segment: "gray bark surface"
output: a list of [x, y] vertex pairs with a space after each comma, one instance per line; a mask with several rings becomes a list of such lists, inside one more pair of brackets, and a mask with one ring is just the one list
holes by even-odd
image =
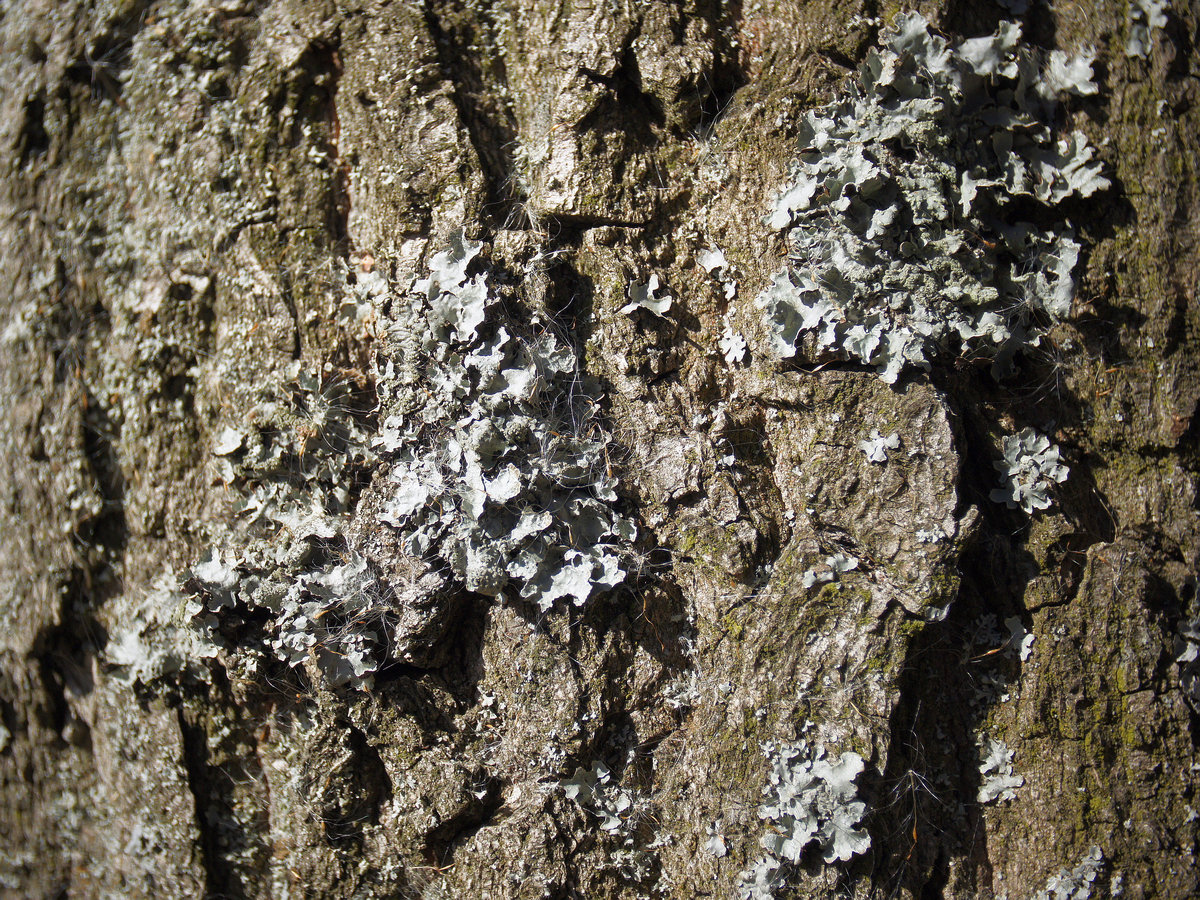
[[[824, 358], [781, 364], [754, 299], [784, 264], [787, 247], [763, 220], [787, 178], [802, 113], [849, 88], [854, 69], [901, 6], [868, 2], [567, 2], [563, 0], [28, 0], [0, 12], [0, 399], [0, 524], [0, 891], [11, 897], [730, 897], [761, 852], [767, 742], [806, 738], [867, 763], [857, 783], [872, 847], [844, 863], [808, 851], [777, 897], [1033, 897], [1100, 847], [1094, 896], [1185, 897], [1197, 894], [1197, 689], [1185, 655], [1200, 639], [1198, 507], [1200, 355], [1197, 136], [1200, 132], [1200, 4], [1174, 2], [1145, 59], [1126, 55], [1127, 3], [1032, 4], [1024, 39], [1049, 49], [1095, 48], [1098, 92], [1059, 113], [1096, 145], [1113, 187], [1069, 210], [1085, 248], [1072, 312], [1006, 382], [962, 358], [885, 385], [871, 368]], [[470, 592], [451, 576], [437, 592], [418, 591], [423, 565], [378, 517], [389, 491], [383, 462], [339, 447], [294, 400], [297, 365], [335, 393], [336, 415], [366, 436], [380, 433], [390, 403], [378, 380], [402, 336], [383, 321], [349, 326], [336, 312], [346, 280], [379, 272], [394, 286], [422, 277], [459, 228], [476, 241], [508, 317], [570, 346], [594, 395], [619, 509], [637, 525], [636, 562], [624, 584], [579, 606]], [[196, 589], [191, 569], [231, 535], [252, 552], [364, 559], [392, 587], [386, 658], [367, 689], [331, 685], [313, 657], [291, 666], [258, 649], [269, 621], [221, 612], [221, 650], [196, 652], [195, 632], [165, 600]], [[233, 480], [218, 449], [226, 429], [297, 445], [299, 462], [330, 459], [338, 536], [326, 540], [243, 528], [244, 470]], [[990, 501], [1003, 437], [1031, 424], [1047, 430], [1072, 468], [1050, 509], [1030, 517]], [[919, 10], [953, 39], [990, 33], [1005, 13], [1000, 5], [928, 1]], [[601, 761], [629, 805], [611, 824], [559, 784]], [[980, 803], [980, 745], [991, 738], [1013, 751], [1017, 799]], [[652, 273], [674, 298], [666, 314], [622, 310]], [[1035, 636], [1027, 655], [981, 639], [989, 615]], [[886, 465], [870, 462], [858, 445], [874, 427], [904, 440]], [[697, 260], [719, 245], [739, 286], [732, 298]], [[859, 566], [815, 585], [805, 576], [839, 553]], [[728, 363], [718, 343], [728, 327], [746, 336], [746, 362]], [[136, 645], [178, 661], [140, 672], [122, 649]]]

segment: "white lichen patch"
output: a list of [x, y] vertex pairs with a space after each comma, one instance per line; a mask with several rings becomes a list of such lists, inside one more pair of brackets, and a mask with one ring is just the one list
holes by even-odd
[[633, 813], [634, 797], [613, 779], [611, 771], [602, 761], [595, 761], [590, 768], [580, 768], [571, 776], [559, 782], [566, 796], [597, 817], [603, 831], [614, 832], [623, 828]]
[[1037, 636], [1027, 630], [1018, 616], [1005, 617], [1004, 624], [1009, 631], [1008, 640], [1004, 646], [1005, 652], [1024, 662], [1028, 662]]
[[840, 576], [857, 568], [860, 561], [855, 557], [846, 555], [839, 552], [826, 558], [823, 565], [805, 570], [801, 577], [802, 586], [807, 589], [819, 584], [829, 583], [837, 580]]
[[[633, 524], [611, 510], [617, 495], [607, 456], [610, 439], [598, 423], [598, 399], [581, 382], [574, 353], [545, 328], [537, 335], [520, 336], [515, 326], [491, 318], [497, 302], [483, 275], [468, 277], [465, 271], [479, 246], [459, 239], [450, 252], [434, 257], [434, 272], [392, 300], [393, 357], [380, 381], [381, 401], [391, 411], [374, 445], [388, 464], [395, 491], [382, 519], [403, 533], [406, 545], [416, 556], [441, 558], [469, 590], [495, 597], [514, 584], [522, 597], [547, 610], [561, 599], [577, 605], [625, 580], [624, 548], [636, 537]], [[653, 302], [658, 280], [652, 275], [641, 300]]]
[[728, 844], [724, 834], [722, 823], [718, 820], [706, 826], [706, 832], [707, 839], [705, 843], [705, 850], [715, 857], [720, 858], [724, 857], [728, 852]]
[[725, 300], [732, 300], [737, 294], [737, 280], [734, 272], [724, 252], [719, 248], [713, 247], [699, 254], [697, 260], [701, 267], [721, 285]]
[[981, 781], [976, 800], [981, 803], [990, 803], [1017, 799], [1015, 789], [1024, 785], [1024, 777], [1015, 773], [1012, 760], [1014, 753], [1004, 742], [988, 738], [982, 749], [979, 769]]
[[1089, 56], [1044, 55], [1022, 44], [1019, 24], [1003, 22], [995, 34], [952, 45], [932, 33], [921, 15], [899, 15], [884, 48], [871, 52], [860, 70], [859, 89], [825, 108], [807, 113], [801, 125], [800, 154], [767, 222], [789, 234], [790, 264], [755, 301], [766, 314], [774, 350], [786, 359], [806, 347], [872, 366], [890, 384], [907, 368], [928, 368], [937, 357], [966, 350], [992, 358], [997, 375], [1009, 370], [1013, 355], [1070, 312], [1080, 248], [1067, 224], [1048, 230], [1030, 225], [1016, 209], [1033, 203], [1047, 212], [1068, 197], [1088, 197], [1109, 186], [1082, 133], [1057, 134], [1050, 125], [1059, 95], [1095, 93]]
[[1153, 44], [1153, 33], [1165, 27], [1167, 23], [1166, 13], [1170, 5], [1168, 0], [1135, 0], [1129, 4], [1128, 15], [1128, 37], [1125, 48], [1126, 56], [1146, 58]]
[[1002, 477], [1005, 486], [992, 490], [990, 497], [995, 502], [1005, 503], [1009, 508], [1021, 508], [1028, 514], [1049, 508], [1052, 502], [1049, 492], [1053, 483], [1063, 483], [1068, 476], [1069, 467], [1062, 463], [1059, 448], [1044, 435], [1028, 427], [1016, 435], [1006, 436], [1003, 440], [1003, 459], [993, 464]]
[[885, 436], [880, 433], [878, 429], [872, 429], [868, 438], [860, 442], [859, 447], [871, 463], [886, 463], [888, 459], [887, 451], [899, 449], [900, 443], [899, 435], [895, 432]]
[[1184, 697], [1193, 709], [1200, 710], [1200, 617], [1193, 617], [1182, 620], [1179, 625], [1174, 643], [1175, 660], [1179, 668], [1180, 686]]
[[[1064, 867], [1055, 875], [1049, 877], [1043, 889], [1034, 895], [1034, 900], [1089, 900], [1098, 887], [1096, 883], [1105, 863], [1104, 854], [1098, 845], [1092, 845], [1077, 865], [1070, 869]], [[1116, 896], [1117, 892], [1113, 890], [1109, 896]]]
[[166, 575], [157, 580], [138, 602], [131, 597], [120, 601], [122, 607], [119, 626], [113, 629], [104, 650], [104, 662], [118, 667], [122, 677], [129, 681], [146, 683], [194, 668], [199, 661], [215, 657], [221, 648], [212, 639], [217, 619], [206, 612], [198, 601], [180, 589], [174, 576]]
[[724, 359], [729, 365], [736, 365], [744, 362], [748, 351], [748, 344], [743, 335], [736, 331], [726, 316], [722, 335], [718, 340], [718, 345]]
[[623, 314], [631, 314], [640, 309], [646, 310], [658, 316], [663, 316], [670, 309], [673, 299], [665, 290], [660, 283], [657, 275], [652, 273], [646, 283], [633, 282], [628, 286], [629, 302], [619, 310]]
[[703, 269], [710, 274], [714, 273], [718, 270], [726, 268], [729, 264], [723, 251], [719, 248], [712, 248], [700, 254], [698, 258], [698, 261]]
[[855, 781], [864, 769], [864, 760], [856, 753], [847, 751], [836, 757], [826, 757], [824, 748], [801, 740], [793, 742], [767, 742], [762, 746], [771, 766], [764, 792], [766, 799], [759, 809], [759, 817], [768, 824], [760, 843], [766, 853], [741, 875], [737, 887], [739, 897], [745, 900], [770, 900], [786, 881], [786, 866], [800, 862], [809, 845], [816, 845], [824, 863], [845, 862], [870, 848], [870, 835], [858, 826], [867, 809], [865, 803], [858, 799]]
[[[518, 322], [508, 318], [478, 256], [482, 245], [459, 232], [430, 260], [428, 274], [405, 285], [389, 283], [377, 270], [348, 274], [334, 308], [347, 335], [374, 338], [379, 351], [370, 376], [370, 406], [341, 378], [297, 361], [245, 417], [246, 426], [221, 428], [211, 446], [216, 476], [237, 490], [235, 526], [188, 572], [176, 604], [205, 641], [195, 654], [211, 655], [218, 647], [249, 665], [266, 656], [290, 666], [315, 666], [330, 685], [364, 688], [397, 647], [435, 639], [437, 610], [453, 591], [523, 598], [545, 613], [560, 602], [579, 606], [625, 581], [636, 527], [612, 508], [617, 498], [609, 457], [610, 438], [598, 421], [599, 397], [581, 377], [574, 351], [544, 321]], [[372, 558], [350, 543], [347, 527], [352, 512], [360, 528], [397, 532], [406, 561]], [[143, 652], [144, 638], [131, 633], [112, 649], [112, 660], [147, 678], [179, 666]], [[352, 488], [374, 472], [366, 505]], [[652, 275], [643, 299], [652, 304], [659, 285]]]

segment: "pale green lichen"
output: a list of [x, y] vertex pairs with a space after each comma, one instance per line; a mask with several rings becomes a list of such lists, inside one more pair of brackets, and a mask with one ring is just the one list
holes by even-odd
[[[557, 339], [551, 327], [523, 328], [497, 314], [501, 306], [482, 275], [465, 274], [481, 245], [458, 236], [451, 251], [434, 257], [432, 274], [406, 292], [373, 285], [362, 288], [379, 302], [388, 296], [390, 355], [378, 383], [382, 407], [390, 412], [372, 446], [387, 462], [393, 493], [380, 519], [403, 533], [406, 546], [417, 557], [442, 559], [469, 590], [497, 597], [512, 583], [522, 596], [546, 610], [562, 599], [580, 605], [593, 595], [616, 587], [626, 578], [625, 549], [637, 534], [631, 521], [614, 512], [615, 484], [607, 461], [610, 438], [598, 422], [599, 399], [582, 380], [573, 351]], [[643, 299], [651, 303], [658, 283], [652, 275]]]
[[[1098, 886], [1096, 883], [1105, 864], [1104, 853], [1098, 845], [1092, 845], [1077, 865], [1071, 869], [1064, 868], [1048, 879], [1042, 890], [1035, 894], [1033, 900], [1089, 900]], [[1116, 884], [1114, 882], [1110, 896], [1117, 896]]]
[[982, 750], [982, 758], [979, 768], [981, 782], [977, 795], [978, 803], [991, 803], [1001, 800], [1016, 800], [1015, 789], [1024, 785], [1025, 778], [1015, 772], [1012, 760], [1014, 753], [1004, 742], [988, 738]]
[[995, 34], [952, 45], [933, 34], [921, 15], [899, 15], [884, 48], [870, 53], [861, 68], [858, 91], [806, 116], [801, 124], [800, 157], [767, 222], [788, 233], [791, 263], [756, 300], [767, 316], [776, 353], [791, 358], [811, 334], [812, 347], [871, 365], [890, 384], [908, 367], [929, 368], [932, 360], [946, 352], [965, 351], [994, 358], [997, 375], [1007, 370], [1016, 351], [1037, 341], [1049, 323], [1069, 315], [1080, 248], [1065, 223], [1046, 230], [1023, 220], [1017, 204], [1035, 203], [1047, 211], [1069, 196], [1087, 197], [1109, 186], [1085, 137], [1077, 131], [1059, 136], [1050, 124], [1059, 94], [1094, 94], [1089, 57], [1039, 53], [1020, 44], [1021, 26], [1003, 22]]
[[1021, 508], [1028, 514], [1049, 508], [1052, 502], [1049, 494], [1052, 484], [1065, 481], [1070, 469], [1062, 462], [1059, 448], [1044, 435], [1028, 427], [1017, 434], [1006, 436], [1003, 441], [1003, 459], [993, 464], [1002, 477], [1005, 485], [992, 491], [991, 498], [994, 502], [1003, 502], [1010, 508]]
[[[212, 440], [213, 468], [219, 478], [236, 489], [235, 523], [191, 569], [178, 594], [203, 645], [198, 655], [232, 654], [254, 670], [263, 654], [292, 667], [313, 662], [331, 685], [364, 688], [399, 645], [436, 639], [430, 621], [454, 591], [524, 598], [546, 612], [562, 600], [577, 605], [619, 586], [627, 577], [635, 526], [612, 508], [617, 498], [608, 459], [610, 439], [598, 420], [599, 396], [585, 385], [574, 353], [547, 321], [517, 322], [506, 315], [478, 257], [481, 246], [458, 232], [447, 249], [433, 256], [427, 276], [394, 285], [375, 272], [348, 273], [334, 307], [346, 334], [374, 336], [379, 352], [370, 378], [375, 407], [365, 408], [345, 381], [297, 362], [245, 417], [252, 428], [220, 427]], [[406, 557], [404, 578], [383, 575], [396, 561], [369, 558], [346, 534], [349, 513], [371, 530], [397, 530]], [[180, 667], [142, 662], [142, 639], [135, 634], [110, 656], [145, 679]], [[377, 473], [366, 504], [351, 489], [368, 472]]]
[[759, 807], [759, 817], [769, 824], [760, 841], [765, 854], [740, 876], [737, 886], [738, 896], [744, 900], [770, 900], [786, 882], [788, 867], [799, 862], [809, 845], [818, 845], [824, 863], [845, 862], [870, 848], [870, 836], [857, 826], [867, 810], [865, 803], [858, 799], [855, 781], [865, 768], [860, 754], [847, 751], [836, 757], [826, 757], [824, 748], [800, 739], [794, 742], [766, 742], [762, 748], [770, 760], [771, 768], [765, 789], [766, 801]]

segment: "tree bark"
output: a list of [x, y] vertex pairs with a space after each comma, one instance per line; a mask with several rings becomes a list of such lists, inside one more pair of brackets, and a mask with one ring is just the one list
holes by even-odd
[[[765, 222], [798, 154], [803, 112], [855, 90], [857, 67], [902, 11], [896, 4], [413, 0], [31, 0], [3, 9], [0, 271], [5, 281], [0, 390], [4, 403], [0, 634], [0, 888], [13, 897], [732, 897], [761, 854], [772, 742], [796, 741], [866, 763], [854, 786], [871, 849], [827, 864], [814, 844], [781, 877], [775, 896], [1024, 897], [1085, 880], [1096, 896], [1183, 897], [1197, 894], [1198, 531], [1200, 316], [1197, 305], [1198, 4], [1174, 2], [1142, 55], [1128, 51], [1138, 3], [1029, 4], [1021, 40], [1045, 50], [1094, 48], [1097, 93], [1064, 104], [1054, 128], [1087, 134], [1112, 186], [1066, 206], [1083, 249], [1072, 308], [1002, 381], [964, 355], [884, 384], [872, 367], [820, 355], [780, 361], [756, 299], [788, 260], [785, 240]], [[617, 482], [608, 528], [636, 525], [619, 586], [539, 606], [515, 581], [495, 595], [385, 523], [398, 476], [383, 447], [405, 348], [420, 340], [397, 310], [460, 232], [482, 245], [469, 270], [491, 293], [481, 330], [504, 327], [520, 347], [565, 347], [574, 361], [539, 428], [590, 455], [594, 484]], [[277, 645], [284, 598], [250, 605], [247, 583], [292, 585], [307, 598], [360, 561], [369, 570], [373, 672], [334, 677], [362, 620], [340, 596], [339, 629], [290, 657]], [[1030, 425], [1049, 434], [1071, 467], [1050, 508], [1029, 516], [992, 501], [1004, 439]], [[944, 1], [917, 5], [951, 43], [993, 32], [1005, 6]], [[253, 511], [267, 488], [321, 507], [310, 533]], [[1012, 751], [1015, 799], [982, 801], [988, 748]], [[564, 525], [555, 552], [569, 562], [600, 544]], [[859, 447], [873, 429], [902, 436], [885, 465]], [[630, 305], [654, 275], [671, 304], [661, 313]], [[383, 284], [391, 303], [345, 310], [370, 284]], [[422, 446], [441, 448], [444, 422], [428, 412]], [[571, 779], [607, 769], [599, 787], [574, 790]], [[700, 256], [716, 247], [727, 261], [710, 273]], [[722, 348], [730, 334], [748, 342], [744, 356]], [[222, 604], [216, 579], [241, 579]], [[426, 366], [410, 382], [436, 393]], [[473, 331], [461, 309], [448, 334]]]

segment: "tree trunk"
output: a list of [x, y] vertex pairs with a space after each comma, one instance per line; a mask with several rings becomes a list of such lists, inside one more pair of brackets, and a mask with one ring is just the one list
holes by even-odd
[[[1197, 169], [1200, 4], [1130, 3], [920, 3], [930, 31], [892, 4], [329, 0], [31, 0], [3, 10], [2, 204], [4, 480], [0, 662], [0, 886], [12, 897], [1019, 897], [1194, 896], [1199, 665]], [[901, 196], [935, 147], [952, 160], [987, 151], [938, 104], [926, 110], [946, 127], [856, 142], [814, 133], [804, 113], [821, 107], [836, 130], [875, 89], [865, 68], [910, 27], [915, 81], [936, 80], [942, 38], [968, 86], [1006, 115], [1028, 101], [1003, 92], [1012, 53], [1043, 73], [1091, 47], [1096, 93], [1051, 86], [1037, 133], [1095, 148], [1094, 167], [1036, 176], [979, 231], [964, 186], [937, 221], [954, 224], [965, 250], [879, 241], [878, 265], [911, 279], [871, 316], [822, 300], [820, 327], [785, 333], [798, 296], [860, 298], [889, 284], [805, 282], [845, 209], [885, 209], [876, 181], [779, 200], [824, 153], [890, 163]], [[944, 259], [964, 252], [1006, 331], [1027, 338], [1008, 366], [995, 338], [930, 341], [927, 361], [887, 371], [887, 345], [853, 351], [851, 330], [954, 295]], [[1059, 291], [1063, 306], [1015, 310], [1004, 294], [1038, 276]], [[1059, 242], [1057, 282], [1005, 227]], [[1008, 16], [1022, 22], [1017, 49], [982, 43]], [[949, 164], [951, 190], [972, 168]]]

